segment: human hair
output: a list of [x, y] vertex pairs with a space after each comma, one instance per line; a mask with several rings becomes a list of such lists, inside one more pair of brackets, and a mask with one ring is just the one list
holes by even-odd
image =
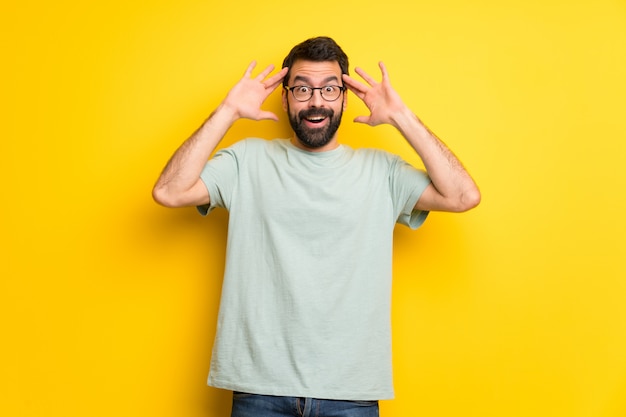
[[289, 67], [289, 69], [283, 80], [283, 85], [286, 86], [290, 76], [291, 67], [297, 60], [305, 60], [317, 62], [334, 61], [338, 63], [341, 69], [342, 74], [349, 74], [349, 66], [348, 57], [337, 43], [329, 37], [321, 36], [308, 39], [301, 43], [293, 47], [283, 61], [282, 68]]

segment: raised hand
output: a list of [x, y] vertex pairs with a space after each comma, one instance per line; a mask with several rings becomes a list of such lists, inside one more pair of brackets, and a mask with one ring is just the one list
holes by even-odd
[[164, 169], [153, 190], [153, 198], [161, 204], [170, 207], [178, 207], [190, 205], [202, 205], [210, 203], [210, 197], [200, 178], [200, 174], [207, 160], [234, 122], [240, 118], [246, 118], [254, 120], [279, 120], [272, 112], [261, 110], [261, 106], [267, 98], [279, 85], [287, 72], [287, 68], [283, 68], [280, 72], [266, 79], [275, 67], [269, 64], [257, 77], [252, 78], [252, 72], [256, 65], [254, 60], [248, 67], [243, 77], [230, 91], [220, 105], [198, 129], [176, 151]]
[[234, 87], [230, 91], [223, 102], [223, 106], [231, 110], [234, 114], [235, 118], [245, 118], [255, 120], [278, 120], [278, 118], [273, 112], [261, 110], [261, 106], [267, 98], [278, 86], [282, 81], [287, 72], [288, 68], [283, 68], [280, 72], [266, 79], [266, 77], [274, 70], [274, 65], [270, 65], [255, 77], [252, 77], [252, 72], [256, 65], [256, 61], [252, 61], [246, 70], [244, 75]]
[[375, 80], [368, 74], [360, 68], [355, 68], [355, 72], [359, 75], [366, 81], [368, 85], [364, 84], [345, 74], [343, 75], [343, 79], [348, 88], [358, 97], [363, 101], [370, 111], [370, 116], [359, 116], [354, 119], [355, 122], [367, 124], [371, 126], [375, 126], [381, 124], [390, 124], [395, 126], [394, 117], [397, 113], [407, 109], [400, 97], [391, 85], [385, 65], [381, 61], [379, 65], [382, 75], [382, 80], [380, 83]]

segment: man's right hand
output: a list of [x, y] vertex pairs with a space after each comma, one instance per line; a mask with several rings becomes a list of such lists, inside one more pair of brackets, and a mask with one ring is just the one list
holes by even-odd
[[273, 112], [261, 110], [261, 106], [270, 94], [280, 85], [289, 68], [284, 68], [276, 74], [266, 79], [266, 77], [274, 70], [274, 65], [270, 65], [263, 70], [260, 74], [252, 79], [252, 72], [256, 65], [256, 61], [252, 61], [248, 67], [243, 77], [239, 81], [230, 91], [222, 103], [223, 110], [228, 110], [233, 116], [234, 120], [241, 118], [256, 120], [273, 120], [277, 121], [278, 117]]
[[177, 207], [209, 204], [210, 197], [204, 184], [200, 178], [201, 172], [208, 159], [228, 130], [237, 119], [244, 118], [255, 120], [278, 120], [277, 116], [271, 112], [260, 109], [267, 97], [279, 86], [286, 74], [288, 69], [284, 68], [276, 74], [266, 79], [275, 66], [270, 65], [253, 79], [251, 75], [257, 63], [253, 61], [248, 67], [243, 77], [229, 92], [221, 104], [194, 134], [184, 142], [174, 154], [164, 169], [153, 189], [153, 197], [158, 203], [168, 207]]

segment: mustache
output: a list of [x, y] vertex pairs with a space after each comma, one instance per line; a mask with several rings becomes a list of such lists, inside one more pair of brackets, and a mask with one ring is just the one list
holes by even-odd
[[317, 109], [313, 108], [311, 109], [306, 109], [299, 112], [298, 115], [299, 119], [309, 118], [314, 117], [327, 117], [332, 118], [334, 114], [334, 111], [330, 109], [325, 108], [321, 108]]

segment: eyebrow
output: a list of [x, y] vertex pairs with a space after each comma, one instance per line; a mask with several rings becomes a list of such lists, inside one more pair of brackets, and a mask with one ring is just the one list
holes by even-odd
[[[307, 83], [311, 81], [310, 80], [309, 78], [304, 76], [296, 75], [294, 78], [294, 83], [300, 81]], [[337, 76], [333, 75], [324, 79], [323, 82], [326, 83], [333, 81], [338, 82], [338, 80]]]

